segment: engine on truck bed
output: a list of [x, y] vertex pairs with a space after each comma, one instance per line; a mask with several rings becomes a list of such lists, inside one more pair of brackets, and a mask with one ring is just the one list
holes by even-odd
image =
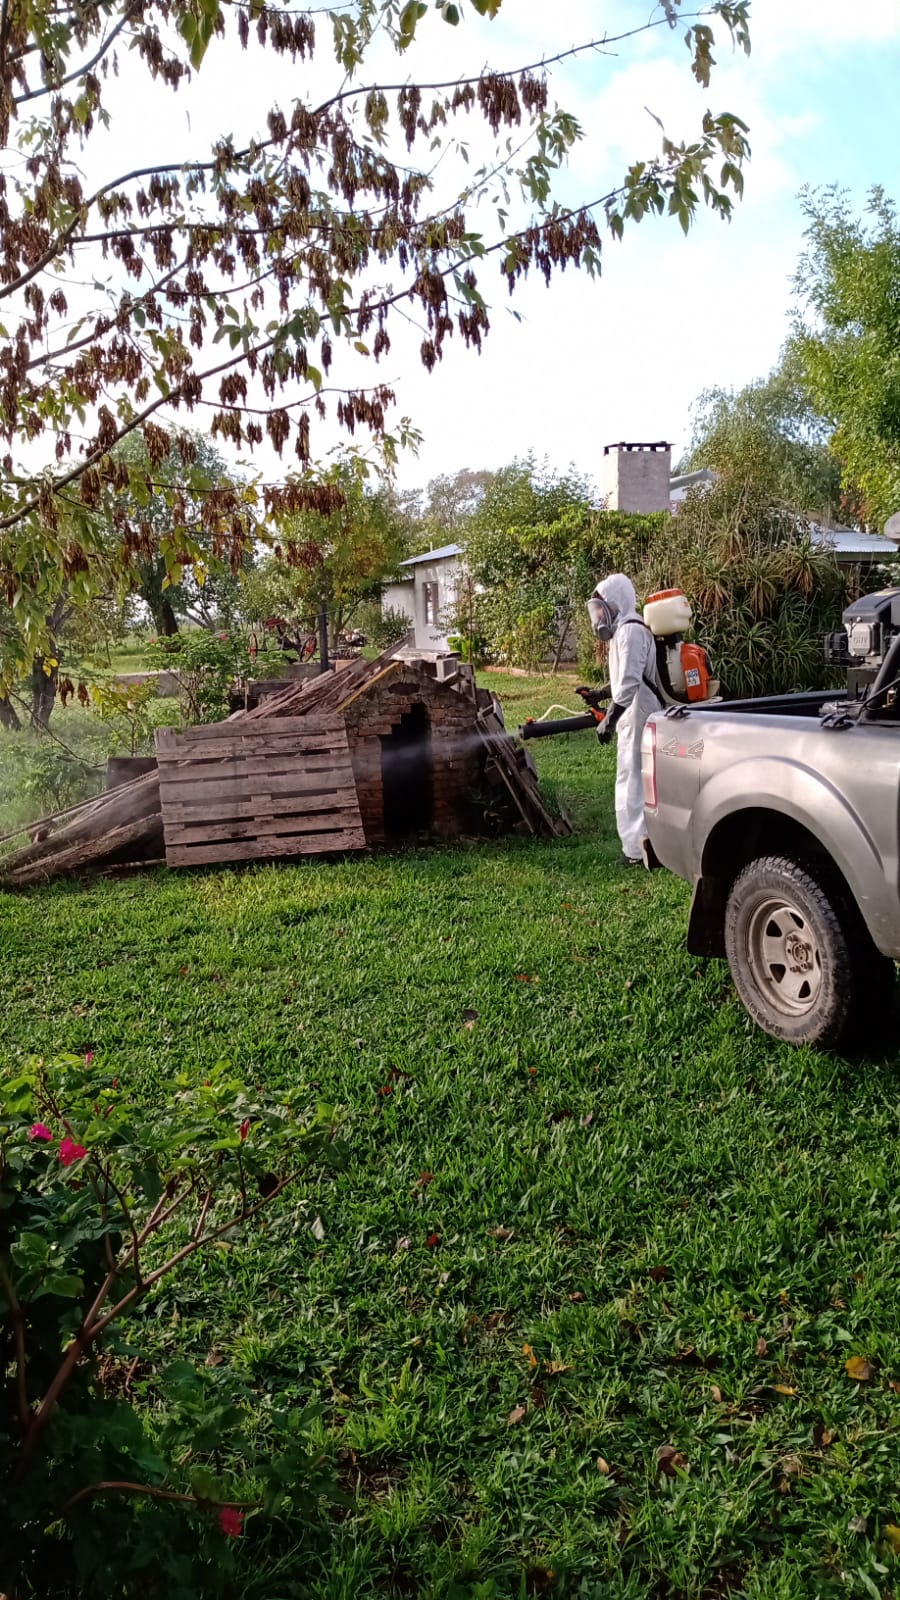
[[843, 628], [825, 636], [826, 659], [835, 666], [846, 670], [848, 699], [858, 701], [864, 698], [867, 690], [875, 680], [893, 641], [900, 632], [900, 589], [892, 588], [862, 597], [851, 604], [843, 613]]

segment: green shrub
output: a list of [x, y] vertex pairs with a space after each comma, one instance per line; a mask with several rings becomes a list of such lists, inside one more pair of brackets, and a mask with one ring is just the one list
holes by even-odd
[[329, 1485], [306, 1435], [314, 1418], [274, 1401], [261, 1428], [239, 1375], [176, 1360], [154, 1371], [142, 1346], [143, 1313], [153, 1316], [153, 1300], [192, 1257], [229, 1243], [293, 1191], [312, 1166], [338, 1158], [330, 1110], [322, 1106], [308, 1121], [292, 1095], [272, 1102], [246, 1090], [223, 1065], [199, 1086], [182, 1077], [171, 1092], [149, 1107], [114, 1072], [100, 1069], [90, 1053], [5, 1074], [0, 1129], [0, 1479], [4, 1534], [0, 1547], [0, 1593], [17, 1596], [74, 1596], [84, 1600], [164, 1594], [171, 1600], [234, 1592], [234, 1542], [248, 1517], [307, 1515]]
[[147, 660], [152, 668], [172, 672], [178, 683], [182, 720], [187, 725], [216, 721], [227, 715], [229, 690], [234, 682], [249, 674], [258, 675], [263, 671], [251, 654], [250, 636], [240, 630], [212, 632], [203, 628], [153, 639], [147, 649]]
[[361, 608], [358, 614], [358, 627], [369, 643], [379, 652], [403, 641], [412, 624], [410, 617], [404, 612], [396, 608], [389, 607], [382, 610], [380, 602], [374, 601]]
[[732, 698], [834, 686], [834, 671], [826, 665], [822, 643], [824, 633], [837, 625], [846, 599], [844, 577], [831, 550], [815, 543], [806, 521], [775, 500], [766, 482], [724, 473], [711, 487], [693, 491], [650, 549], [636, 581], [641, 597], [659, 588], [681, 586], [694, 608], [694, 636], [708, 648], [725, 693]]

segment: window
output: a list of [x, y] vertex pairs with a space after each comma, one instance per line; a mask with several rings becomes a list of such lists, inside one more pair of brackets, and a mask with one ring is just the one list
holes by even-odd
[[438, 582], [426, 582], [423, 586], [424, 608], [424, 618], [426, 625], [436, 625], [438, 614]]

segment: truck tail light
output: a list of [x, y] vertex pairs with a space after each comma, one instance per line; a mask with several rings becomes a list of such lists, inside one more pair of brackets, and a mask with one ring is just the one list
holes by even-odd
[[656, 740], [656, 727], [652, 721], [645, 726], [642, 737], [642, 772], [644, 803], [646, 808], [655, 810], [658, 805], [656, 758], [657, 751]]

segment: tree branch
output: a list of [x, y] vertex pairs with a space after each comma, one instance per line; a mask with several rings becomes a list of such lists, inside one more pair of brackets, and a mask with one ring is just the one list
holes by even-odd
[[17, 107], [29, 101], [57, 92], [67, 84], [84, 76], [101, 60], [122, 30], [142, 11], [142, 4], [137, 0], [123, 15], [96, 53], [90, 60], [68, 74], [57, 83], [45, 85], [38, 89], [30, 90], [18, 96], [15, 103]]
[[10, 1306], [10, 1317], [13, 1328], [16, 1357], [16, 1398], [18, 1418], [24, 1435], [27, 1431], [31, 1418], [27, 1392], [25, 1332], [25, 1318], [12, 1281], [2, 1261], [0, 1261], [0, 1282]]
[[85, 1486], [68, 1499], [60, 1510], [64, 1516], [80, 1502], [100, 1492], [118, 1492], [135, 1494], [166, 1501], [213, 1507], [219, 1509], [248, 1510], [258, 1508], [260, 1501], [214, 1501], [201, 1498], [195, 1495], [127, 1481], [108, 1480]]

